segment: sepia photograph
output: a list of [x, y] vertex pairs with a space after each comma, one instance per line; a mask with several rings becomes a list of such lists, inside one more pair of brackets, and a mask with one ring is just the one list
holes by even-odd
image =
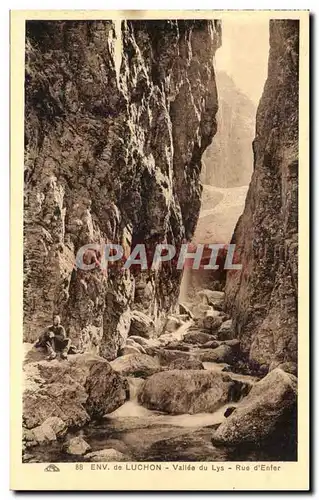
[[262, 463], [265, 471], [277, 470], [273, 462], [298, 462], [298, 415], [299, 333], [299, 218], [300, 98], [300, 78], [301, 38], [299, 16], [274, 16], [241, 12], [223, 17], [211, 11], [209, 16], [139, 16], [116, 17], [65, 19], [56, 11], [55, 18], [25, 18], [23, 38], [23, 120], [24, 142], [23, 213], [23, 281], [21, 285], [23, 316], [23, 339], [14, 339], [23, 347], [21, 405], [21, 464], [42, 464], [42, 471], [58, 472], [64, 464], [71, 464], [74, 470], [107, 468], [109, 463], [122, 462], [125, 471], [160, 471], [174, 461], [173, 470], [191, 470], [195, 463], [209, 464], [210, 471], [245, 468], [251, 463]]

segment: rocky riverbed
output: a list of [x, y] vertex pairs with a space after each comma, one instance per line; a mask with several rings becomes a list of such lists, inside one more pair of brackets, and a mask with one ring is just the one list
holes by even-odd
[[110, 363], [104, 359], [88, 353], [69, 356], [68, 361], [56, 360], [50, 362], [43, 359], [44, 354], [27, 345], [25, 362], [26, 386], [24, 396], [24, 462], [94, 461], [213, 461], [236, 460], [296, 460], [296, 421], [295, 414], [297, 391], [296, 366], [292, 363], [279, 366], [267, 374], [267, 370], [249, 365], [241, 353], [240, 344], [234, 336], [232, 321], [223, 311], [223, 292], [203, 290], [191, 304], [180, 304], [178, 313], [168, 316], [165, 329], [161, 336], [156, 338], [145, 315], [135, 312], [133, 316], [134, 327], [118, 357]]

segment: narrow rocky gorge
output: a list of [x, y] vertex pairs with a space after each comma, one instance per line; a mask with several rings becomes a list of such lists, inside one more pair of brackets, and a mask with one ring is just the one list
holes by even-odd
[[[25, 279], [24, 287], [25, 385], [23, 408], [23, 461], [28, 462], [90, 461], [165, 461], [296, 460], [297, 348], [297, 243], [298, 77], [298, 23], [294, 21], [270, 21], [269, 73], [257, 113], [253, 174], [244, 209], [233, 234], [242, 268], [211, 280], [212, 286], [196, 288], [181, 301], [180, 288], [183, 273], [171, 264], [155, 270], [123, 270], [111, 265], [104, 273], [98, 267], [86, 272], [75, 267], [76, 253], [84, 245], [109, 242], [121, 244], [128, 253], [137, 243], [144, 243], [152, 251], [156, 243], [171, 243], [178, 247], [203, 233], [200, 216], [202, 194], [201, 177], [202, 158], [215, 136], [218, 102], [213, 57], [223, 40], [220, 21], [128, 21], [121, 24], [121, 47], [118, 53], [113, 21], [31, 22], [27, 23], [26, 68], [25, 218], [24, 233]], [[59, 314], [78, 353], [66, 359], [45, 360], [46, 353], [32, 346], [42, 330], [52, 322], [52, 314]], [[217, 189], [203, 192], [209, 210], [220, 201]], [[96, 260], [91, 249], [86, 256], [88, 265]]]
[[175, 268], [166, 268], [157, 272], [142, 273], [124, 272], [114, 268], [103, 274], [98, 270], [83, 272], [74, 268], [77, 251], [85, 244], [109, 242], [122, 245], [127, 252], [139, 242], [151, 248], [157, 243], [167, 242], [178, 246], [193, 235], [199, 214], [201, 190], [200, 184], [201, 156], [216, 131], [217, 94], [212, 58], [221, 41], [219, 21], [145, 21], [123, 22], [121, 30], [122, 44], [120, 71], [116, 73], [115, 30], [112, 21], [72, 22], [31, 22], [27, 25], [26, 68], [25, 193], [24, 252], [25, 259], [24, 308], [24, 339], [32, 342], [51, 321], [53, 313], [60, 313], [73, 341], [82, 348], [94, 350], [108, 359], [114, 359], [127, 338], [130, 326], [131, 310], [138, 310], [152, 317], [157, 331], [161, 331], [166, 314], [176, 306], [181, 275]]

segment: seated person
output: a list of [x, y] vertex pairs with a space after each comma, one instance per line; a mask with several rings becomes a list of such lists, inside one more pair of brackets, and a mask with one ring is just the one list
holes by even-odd
[[53, 325], [49, 326], [43, 334], [39, 338], [34, 347], [42, 347], [47, 349], [48, 355], [47, 359], [52, 360], [56, 358], [59, 351], [62, 359], [67, 359], [67, 355], [70, 347], [71, 342], [69, 338], [66, 337], [66, 333], [64, 328], [61, 324], [60, 316], [56, 315], [53, 321]]

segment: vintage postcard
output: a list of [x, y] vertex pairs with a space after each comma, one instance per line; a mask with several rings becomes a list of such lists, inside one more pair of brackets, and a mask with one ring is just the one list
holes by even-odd
[[232, 490], [309, 490], [309, 294], [308, 255], [309, 229], [309, 129], [309, 11], [44, 11], [11, 11], [11, 488], [15, 490]]

